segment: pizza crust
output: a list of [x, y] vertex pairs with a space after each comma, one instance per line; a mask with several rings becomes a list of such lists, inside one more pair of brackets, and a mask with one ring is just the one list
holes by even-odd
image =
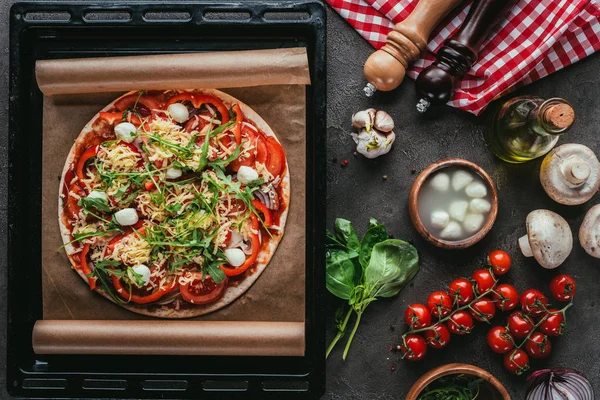
[[[284, 229], [289, 211], [291, 187], [289, 167], [286, 156], [286, 168], [280, 184], [285, 210], [280, 214], [279, 223], [279, 232], [272, 235], [266, 248], [263, 246], [257, 258], [258, 262], [246, 274], [243, 279], [235, 286], [228, 286], [220, 299], [212, 303], [204, 305], [197, 305], [185, 304], [185, 308], [178, 310], [154, 305], [116, 304], [135, 313], [153, 317], [169, 319], [180, 319], [196, 317], [221, 309], [234, 301], [248, 290], [266, 268], [284, 234]], [[116, 102], [122, 97], [138, 92], [130, 91], [116, 99], [97, 113], [84, 127], [71, 148], [67, 157], [61, 176], [59, 191], [62, 195], [66, 174], [73, 166], [78, 150], [89, 141], [89, 136], [94, 135], [92, 128], [93, 124], [99, 117], [99, 113], [113, 109]], [[272, 136], [281, 146], [281, 143], [269, 125], [250, 107], [232, 96], [218, 90], [210, 89], [201, 90], [197, 89], [195, 91], [211, 95], [218, 98], [229, 108], [234, 104], [239, 105], [246, 119], [251, 121], [267, 136]], [[59, 194], [58, 205], [58, 217], [60, 230], [65, 250], [74, 270], [79, 274], [86, 284], [88, 283], [87, 276], [79, 269], [73, 255], [77, 253], [70, 244], [70, 231], [65, 222], [67, 218], [64, 210], [62, 198]], [[109, 294], [105, 293], [99, 289], [95, 291], [114, 303]]]

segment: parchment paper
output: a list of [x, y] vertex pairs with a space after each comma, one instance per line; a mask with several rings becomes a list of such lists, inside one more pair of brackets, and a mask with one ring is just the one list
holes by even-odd
[[[43, 300], [44, 320], [74, 320], [78, 338], [83, 342], [87, 336], [93, 335], [95, 325], [83, 320], [110, 320], [113, 325], [119, 320], [152, 320], [144, 328], [152, 338], [161, 338], [161, 346], [172, 349], [174, 355], [181, 349], [175, 340], [166, 341], [161, 329], [177, 321], [160, 320], [136, 314], [124, 309], [91, 291], [72, 268], [63, 250], [56, 251], [62, 244], [59, 232], [57, 216], [59, 180], [69, 149], [85, 124], [102, 108], [124, 92], [100, 93], [106, 86], [104, 73], [100, 73], [96, 82], [85, 72], [74, 69], [73, 64], [85, 69], [112, 70], [114, 75], [130, 77], [121, 90], [147, 89], [149, 61], [153, 62], [152, 76], [182, 75], [177, 66], [187, 71], [189, 64], [197, 63], [198, 54], [178, 55], [179, 65], [167, 62], [173, 55], [127, 57], [129, 62], [123, 63], [123, 57], [98, 59], [96, 63], [62, 60], [38, 62], [36, 72], [42, 93], [56, 93], [57, 86], [52, 84], [52, 78], [61, 81], [64, 74], [71, 75], [67, 93], [44, 97], [43, 129], [42, 236]], [[300, 49], [304, 54], [304, 65], [297, 65], [297, 59], [292, 57], [290, 66], [274, 52], [273, 71], [260, 68], [253, 70], [247, 67], [252, 65], [240, 63], [240, 54], [216, 53], [223, 70], [213, 70], [210, 74], [212, 80], [225, 84], [229, 75], [233, 86], [243, 85], [242, 76], [247, 75], [249, 84], [261, 82], [261, 86], [220, 89], [250, 106], [270, 125], [285, 149], [291, 176], [291, 202], [284, 236], [271, 262], [251, 288], [242, 296], [225, 308], [204, 316], [195, 318], [182, 329], [196, 339], [203, 332], [212, 332], [209, 321], [221, 321], [218, 326], [224, 337], [230, 336], [216, 345], [212, 337], [210, 355], [231, 354], [231, 337], [241, 333], [237, 327], [240, 321], [304, 322], [305, 312], [305, 143], [306, 127], [305, 86], [309, 81], [305, 49]], [[38, 324], [34, 329], [34, 342], [42, 340], [45, 349], [52, 348], [55, 353], [78, 353], [83, 347], [64, 344], [74, 342], [60, 337], [67, 329], [59, 321], [45, 326], [43, 332]], [[304, 354], [304, 330], [297, 329], [297, 323], [279, 326], [281, 343], [293, 344], [292, 351], [296, 356]], [[269, 325], [258, 323], [252, 328], [257, 336], [277, 342]], [[193, 88], [199, 82], [207, 82], [204, 78], [196, 76], [187, 82], [179, 81], [180, 88]], [[242, 59], [253, 60], [252, 52], [261, 58], [263, 64], [269, 64], [264, 51], [247, 51]], [[265, 355], [276, 355], [270, 346], [257, 346], [248, 342], [248, 347], [255, 347]], [[125, 331], [134, 336], [139, 328], [128, 322], [122, 323]], [[281, 84], [281, 74], [275, 72], [281, 68], [285, 69], [288, 80], [299, 84]], [[147, 346], [141, 343], [137, 354], [148, 354]], [[301, 335], [301, 340], [287, 340], [290, 336]], [[207, 354], [197, 344], [196, 354]], [[48, 332], [54, 332], [55, 344], [49, 339]], [[211, 58], [211, 52], [200, 56]], [[272, 78], [277, 85], [268, 85]], [[157, 89], [160, 82], [156, 81], [153, 88]], [[246, 343], [240, 335], [240, 343]], [[164, 348], [162, 354], [170, 354]]]

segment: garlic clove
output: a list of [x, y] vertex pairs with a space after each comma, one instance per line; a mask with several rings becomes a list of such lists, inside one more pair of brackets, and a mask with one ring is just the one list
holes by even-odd
[[430, 184], [434, 189], [438, 191], [445, 192], [449, 190], [450, 182], [450, 178], [448, 174], [443, 172], [438, 172], [431, 180]]
[[479, 182], [473, 182], [467, 186], [465, 190], [467, 195], [470, 197], [478, 198], [482, 198], [486, 196], [487, 194], [487, 189], [485, 185], [483, 183]]
[[384, 111], [380, 110], [376, 112], [374, 123], [374, 127], [378, 130], [386, 133], [391, 132], [394, 128], [394, 122], [390, 115]]
[[469, 202], [461, 200], [459, 201], [455, 201], [450, 204], [449, 210], [449, 214], [451, 218], [456, 220], [460, 222], [463, 222], [467, 213]]
[[373, 125], [375, 120], [376, 110], [372, 108], [360, 111], [352, 115], [352, 123], [354, 127], [360, 129], [365, 128], [367, 132], [370, 132], [371, 128]]
[[389, 152], [395, 140], [395, 136], [394, 132], [390, 132], [388, 135], [384, 135], [374, 129], [369, 132], [366, 131], [366, 129], [362, 129], [358, 134], [352, 134], [353, 139], [357, 144], [357, 151], [367, 158], [372, 159], [385, 154]]

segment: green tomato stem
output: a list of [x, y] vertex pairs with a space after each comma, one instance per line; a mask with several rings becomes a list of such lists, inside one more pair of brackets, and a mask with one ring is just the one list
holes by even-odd
[[345, 362], [349, 349], [361, 320], [362, 312], [357, 312], [357, 318], [355, 322], [354, 326], [348, 339], [342, 358]]
[[351, 307], [348, 311], [342, 324], [338, 329], [338, 332], [328, 347], [326, 353], [326, 360], [333, 349], [339, 340], [344, 336], [346, 327], [353, 310]]

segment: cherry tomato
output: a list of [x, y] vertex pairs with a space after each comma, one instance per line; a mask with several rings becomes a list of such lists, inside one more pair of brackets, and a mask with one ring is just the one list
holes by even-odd
[[482, 297], [473, 304], [470, 311], [473, 317], [477, 320], [483, 322], [489, 322], [495, 315], [496, 309], [494, 305], [493, 301], [486, 297]]
[[507, 325], [509, 330], [513, 336], [520, 339], [524, 338], [533, 330], [534, 326], [534, 322], [530, 316], [526, 315], [519, 311], [511, 313], [507, 320]]
[[433, 316], [438, 318], [442, 318], [446, 316], [451, 312], [453, 304], [452, 299], [446, 292], [439, 291], [431, 294], [428, 298], [427, 302], [427, 306]]
[[504, 365], [505, 369], [512, 373], [516, 375], [520, 375], [529, 369], [529, 358], [526, 352], [520, 349], [515, 349], [514, 351], [506, 353], [503, 360]]
[[493, 273], [497, 276], [500, 276], [505, 274], [510, 270], [511, 266], [511, 258], [508, 253], [502, 250], [495, 250], [490, 252], [488, 256], [488, 263], [492, 268]]
[[520, 301], [521, 307], [524, 312], [531, 315], [536, 316], [540, 316], [546, 312], [546, 307], [548, 304], [548, 299], [543, 293], [536, 289], [529, 289], [521, 294]]
[[449, 343], [450, 339], [450, 333], [446, 325], [442, 324], [437, 324], [432, 329], [425, 331], [424, 335], [429, 346], [436, 349], [440, 349], [444, 347]]
[[530, 356], [535, 359], [541, 359], [545, 358], [549, 356], [551, 351], [551, 342], [547, 335], [539, 332], [534, 332], [528, 339], [524, 344], [524, 348], [529, 355]]
[[564, 274], [560, 274], [551, 280], [550, 287], [551, 294], [556, 300], [565, 302], [573, 299], [576, 293], [576, 284], [574, 279], [568, 275]]
[[411, 304], [407, 309], [405, 313], [405, 321], [408, 326], [413, 329], [417, 329], [424, 328], [430, 326], [431, 322], [431, 314], [429, 310], [425, 305], [419, 304]]
[[494, 301], [497, 308], [502, 311], [508, 311], [514, 309], [518, 305], [519, 301], [519, 295], [517, 291], [514, 286], [507, 284], [501, 284], [496, 287], [492, 296], [492, 300]]
[[485, 269], [480, 269], [475, 271], [472, 275], [472, 279], [474, 282], [475, 292], [480, 295], [488, 291], [494, 287], [496, 280], [493, 274], [489, 270]]
[[502, 354], [506, 353], [514, 348], [514, 343], [513, 339], [511, 335], [508, 331], [506, 327], [500, 326], [496, 326], [489, 331], [487, 335], [487, 343], [490, 349], [494, 352], [498, 354]]
[[426, 354], [427, 350], [427, 345], [425, 339], [421, 336], [416, 334], [412, 334], [405, 337], [403, 342], [400, 347], [402, 358], [408, 360], [413, 361], [417, 361], [423, 359]]
[[461, 310], [456, 312], [452, 315], [447, 323], [449, 329], [451, 333], [458, 335], [464, 335], [470, 333], [474, 325], [473, 319], [469, 313]]
[[214, 302], [221, 297], [229, 281], [226, 279], [217, 284], [210, 275], [205, 276], [204, 280], [202, 280], [202, 273], [195, 273], [194, 280], [184, 285], [180, 286], [180, 292], [184, 300], [192, 304], [206, 304]]
[[471, 282], [464, 278], [458, 278], [450, 283], [448, 292], [450, 296], [454, 298], [457, 302], [459, 306], [465, 305], [471, 302], [474, 298], [473, 286]]
[[564, 318], [563, 314], [556, 309], [550, 309], [549, 314], [546, 318], [539, 326], [540, 331], [545, 334], [549, 336], [559, 336], [563, 334], [565, 329]]

